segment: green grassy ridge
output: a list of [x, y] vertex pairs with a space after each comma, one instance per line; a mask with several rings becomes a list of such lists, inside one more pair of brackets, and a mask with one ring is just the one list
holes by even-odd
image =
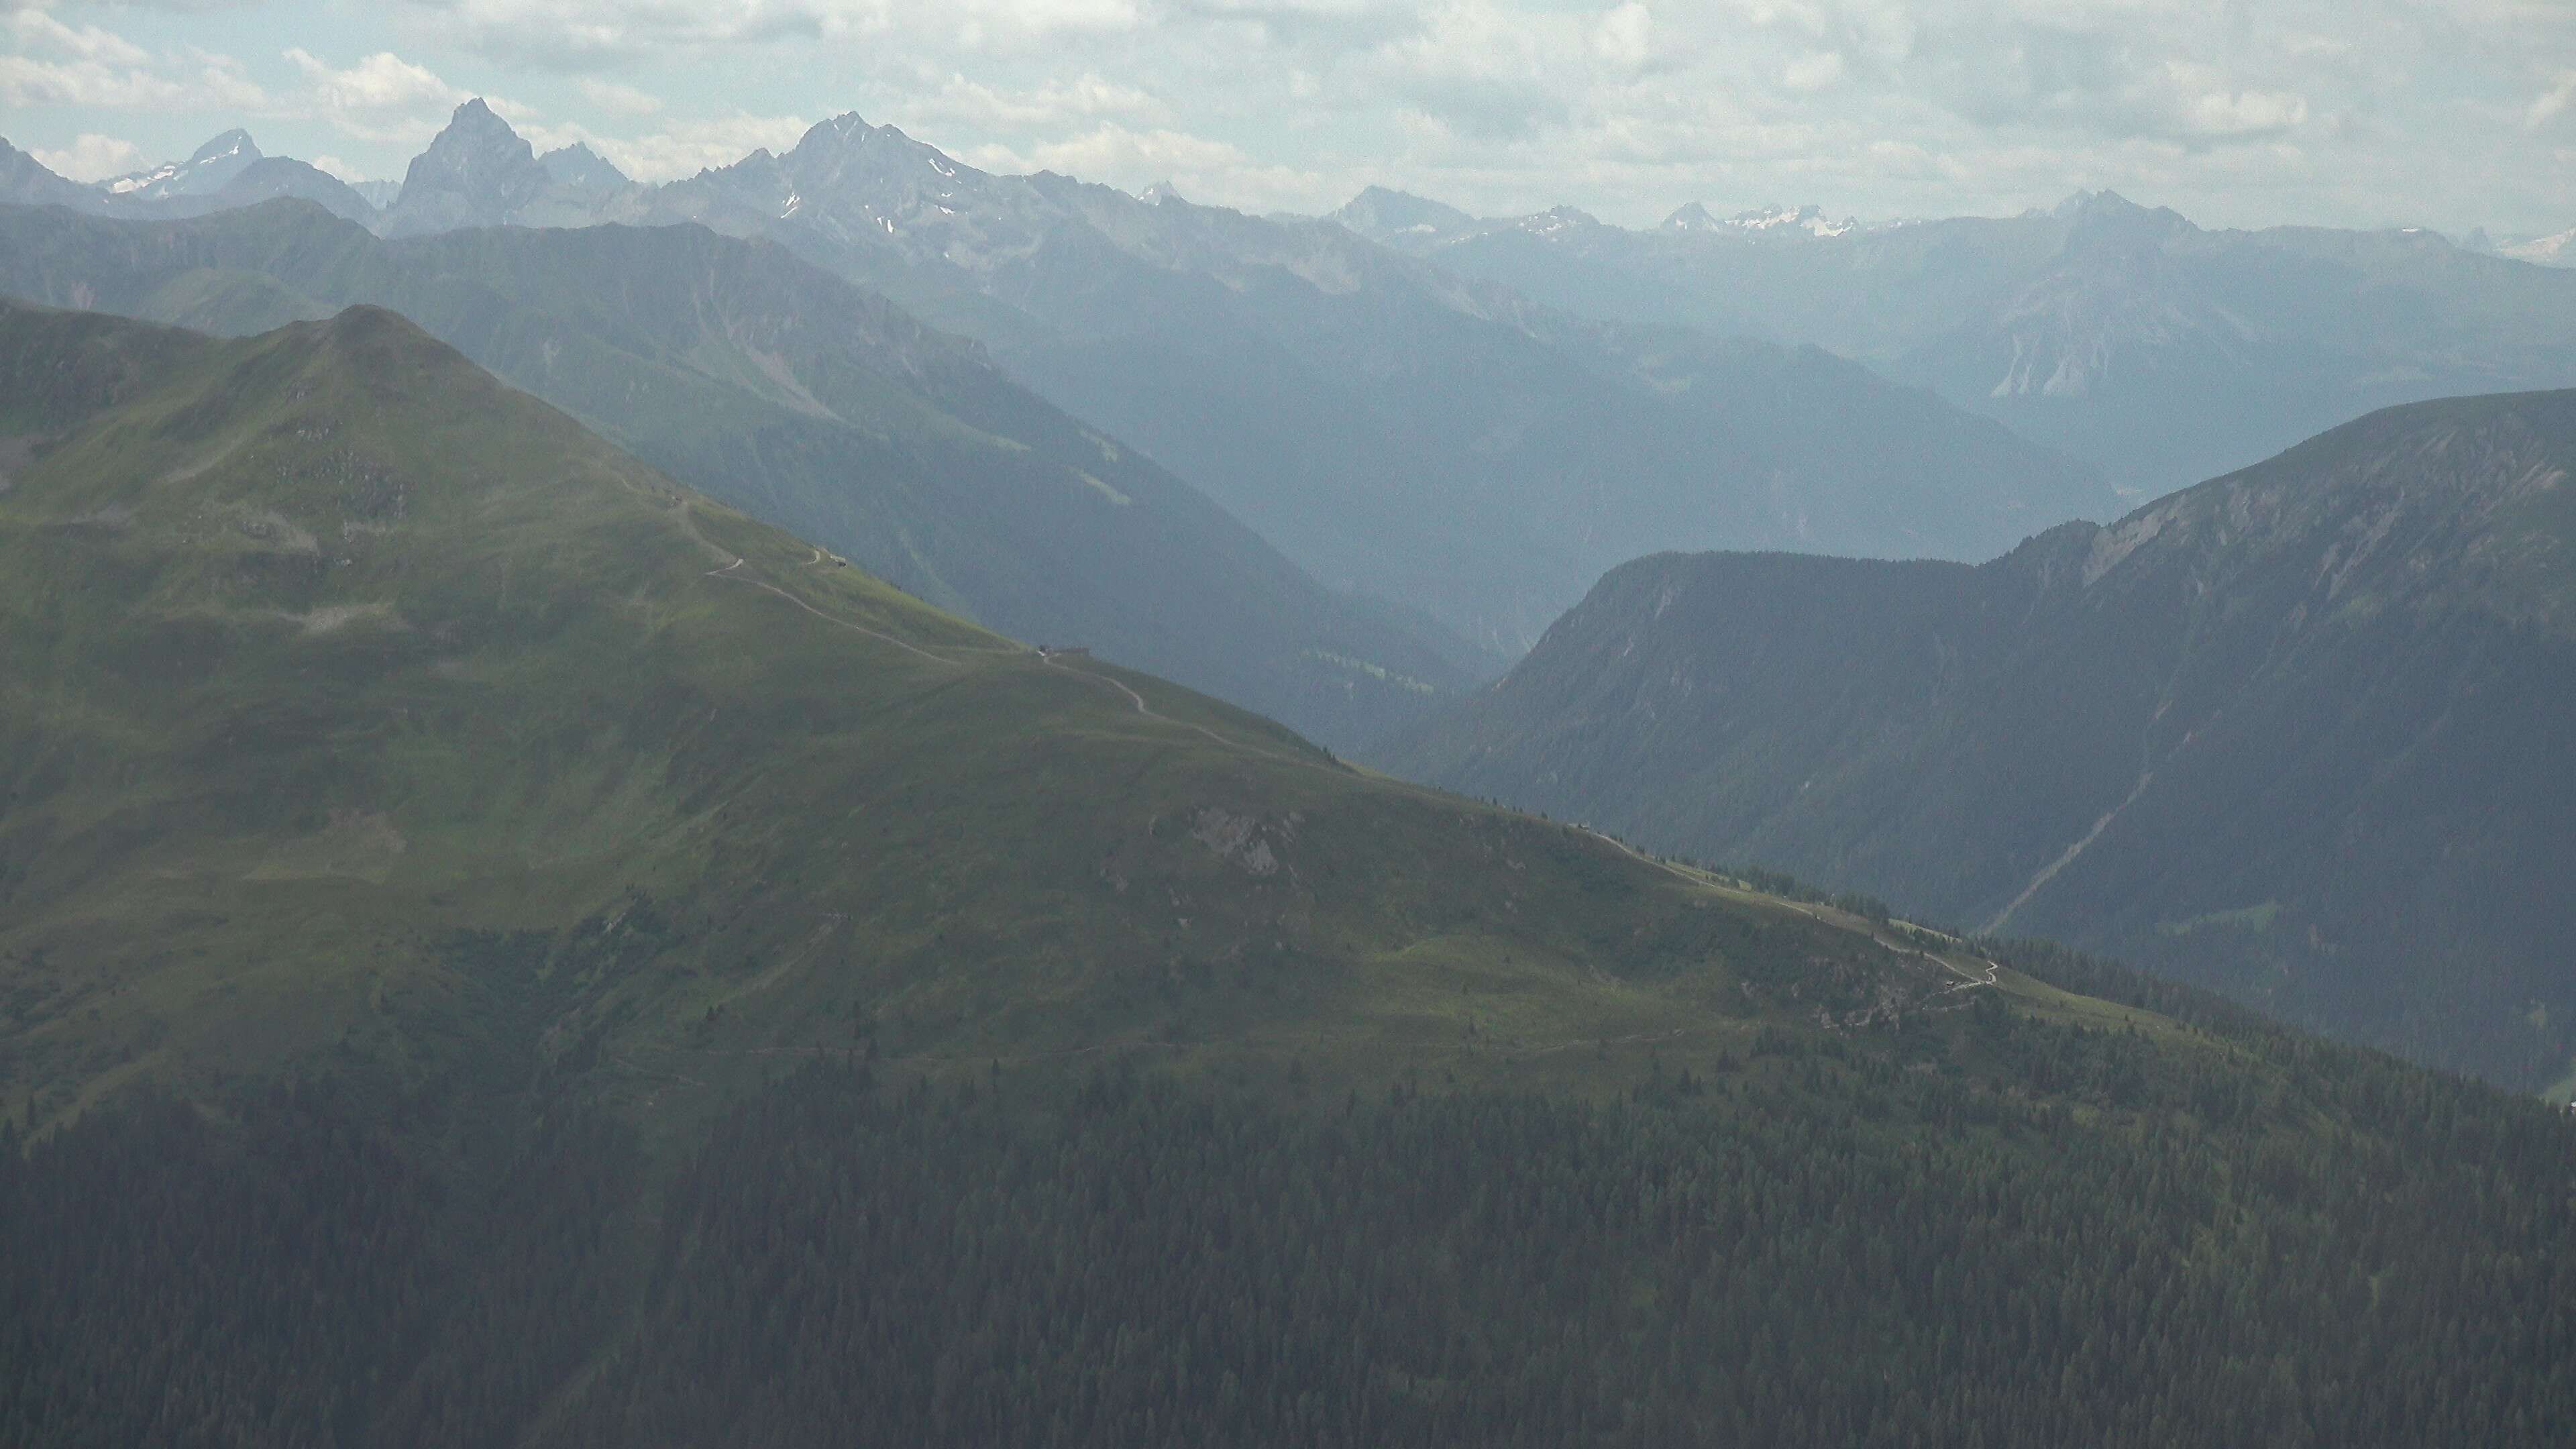
[[53, 1120], [123, 1083], [346, 1067], [418, 1082], [461, 1075], [558, 1080], [642, 1112], [703, 1105], [795, 1058], [853, 1052], [931, 1075], [1007, 1062], [1145, 1061], [1183, 1074], [1241, 1066], [1371, 1082], [1431, 1067], [1475, 1082], [1583, 1081], [1600, 1058], [1695, 1060], [1740, 1051], [1759, 1029], [1927, 1006], [1963, 973], [1809, 907], [1739, 891], [1588, 834], [1356, 771], [1278, 725], [1155, 679], [987, 634], [654, 473], [386, 312], [363, 308], [234, 343], [176, 343], [139, 324], [11, 309], [0, 324], [11, 345], [53, 328], [182, 359], [44, 451], [0, 503], [0, 797], [1, 1086]]
[[844, 554], [919, 597], [1009, 634], [1083, 644], [1349, 743], [1419, 711], [1424, 697], [1347, 660], [1452, 689], [1472, 678], [1421, 621], [1396, 620], [1309, 577], [1187, 482], [1020, 388], [970, 344], [933, 331], [892, 305], [765, 242], [722, 237], [695, 226], [473, 230], [386, 243], [305, 203], [281, 202], [183, 221], [129, 222], [20, 208], [0, 209], [0, 292], [238, 336], [360, 304], [384, 305], [700, 491]]

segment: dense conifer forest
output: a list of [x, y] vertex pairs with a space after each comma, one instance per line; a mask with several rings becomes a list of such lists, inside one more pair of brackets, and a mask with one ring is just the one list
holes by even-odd
[[217, 1115], [155, 1097], [96, 1112], [0, 1164], [0, 1441], [55, 1444], [1422, 1445], [1752, 1443], [2055, 1445], [2557, 1444], [2576, 1415], [2576, 1130], [2541, 1106], [2252, 1023], [2227, 1006], [2059, 951], [2021, 948], [2025, 968], [2180, 1010], [2227, 1050], [2176, 1054], [2133, 1032], [2036, 1025], [1997, 1008], [1847, 1038], [1772, 1031], [1715, 1075], [1653, 1069], [1617, 1098], [1587, 1101], [1408, 1084], [1368, 1095], [1312, 1083], [1281, 1098], [1112, 1070], [881, 1081], [854, 1058], [781, 1075], [664, 1167], [630, 1127], [538, 1098], [370, 1106], [348, 1081], [259, 1093]]

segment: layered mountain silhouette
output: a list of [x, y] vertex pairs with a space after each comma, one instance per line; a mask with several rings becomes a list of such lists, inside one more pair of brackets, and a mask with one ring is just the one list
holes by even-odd
[[1710, 858], [1755, 859], [1861, 887], [1969, 927], [2083, 941], [2227, 991], [2296, 1020], [2529, 1087], [2561, 1077], [2576, 1046], [2576, 982], [2560, 894], [2576, 839], [2576, 520], [2576, 392], [2445, 400], [2384, 411], [2102, 527], [2068, 524], [1983, 567], [1745, 555], [1657, 556], [1615, 570], [1503, 681], [1394, 757], [1420, 778], [1603, 825]]
[[1432, 203], [1364, 195], [1335, 218], [1371, 238], [1581, 315], [1640, 321], [1683, 321], [1704, 329], [1828, 347], [2078, 456], [2141, 498], [2250, 463], [2372, 408], [2433, 397], [2576, 384], [2576, 275], [2463, 248], [2430, 231], [2204, 230], [2175, 213], [2100, 192], [2079, 193], [2054, 210], [2005, 219], [1960, 218], [1867, 228], [1824, 224], [1816, 207], [1749, 213], [1730, 224], [1688, 207], [1656, 230], [1632, 231], [1560, 211], [1416, 231], [1380, 222]]
[[0, 141], [0, 204], [60, 206], [103, 215], [164, 218], [194, 216], [254, 205], [280, 196], [308, 200], [344, 218], [371, 225], [378, 219], [377, 209], [346, 184], [301, 160], [263, 155], [247, 132], [236, 129], [208, 141], [186, 160], [85, 187], [54, 174], [32, 158]]
[[179, 223], [129, 223], [33, 209], [0, 213], [0, 292], [242, 334], [364, 303], [397, 308], [516, 384], [574, 413], [689, 483], [823, 543], [922, 597], [1030, 639], [1089, 647], [1278, 715], [1341, 745], [1365, 739], [1469, 679], [1470, 652], [1382, 608], [1323, 588], [1203, 496], [1115, 437], [1074, 420], [1018, 387], [979, 352], [770, 243], [719, 237], [701, 228], [483, 229], [388, 243], [306, 207], [282, 203]]
[[594, 157], [542, 157], [479, 100], [460, 108], [371, 226], [404, 238], [472, 227], [700, 223], [727, 235], [770, 238], [946, 329], [984, 342], [1000, 364], [1053, 403], [1138, 447], [1198, 486], [1328, 585], [1388, 600], [1503, 659], [1516, 654], [1606, 566], [1657, 546], [1776, 546], [1898, 556], [1981, 557], [2070, 516], [2109, 516], [2117, 504], [2091, 471], [1914, 390], [1818, 352], [1577, 318], [1425, 266], [1331, 224], [1194, 206], [1165, 187], [1144, 198], [1051, 175], [991, 176], [889, 128], [846, 115], [816, 126], [795, 146], [659, 187], [632, 186]]
[[846, 116], [818, 125], [795, 147], [655, 190], [642, 214], [769, 236], [993, 348], [998, 359], [1050, 399], [1129, 438], [1210, 493], [1322, 578], [1422, 609], [1505, 654], [1515, 652], [1603, 566], [1651, 547], [1719, 541], [1877, 553], [1975, 556], [2071, 516], [2107, 510], [2108, 495], [2082, 470], [1947, 406], [1820, 353], [1581, 320], [1423, 266], [1330, 224], [1197, 207], [1169, 194], [1152, 201], [1055, 175], [987, 175], [889, 127]]

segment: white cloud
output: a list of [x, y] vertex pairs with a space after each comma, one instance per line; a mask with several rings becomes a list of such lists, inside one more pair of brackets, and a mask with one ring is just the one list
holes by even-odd
[[333, 155], [320, 154], [312, 157], [309, 163], [317, 169], [343, 182], [350, 183], [370, 179], [364, 169], [352, 165]]
[[17, 50], [0, 57], [0, 103], [18, 107], [49, 106], [84, 107], [120, 112], [225, 107], [253, 110], [265, 104], [265, 95], [232, 58], [188, 49], [159, 54], [98, 26], [71, 27], [36, 8], [18, 8], [7, 13], [7, 27]]
[[1168, 108], [1154, 96], [1136, 87], [1116, 84], [1089, 72], [1066, 82], [1050, 82], [1031, 87], [1005, 88], [982, 84], [953, 71], [934, 93], [913, 100], [905, 109], [909, 115], [943, 118], [995, 129], [1056, 125], [1104, 117], [1155, 120], [1168, 114]]
[[2524, 124], [2527, 130], [2538, 131], [2576, 103], [2576, 69], [2561, 72], [2553, 85], [2531, 103], [2525, 114]]
[[537, 151], [548, 151], [577, 143], [586, 144], [636, 181], [657, 182], [693, 175], [703, 169], [730, 165], [757, 148], [779, 152], [793, 147], [813, 123], [795, 116], [763, 116], [740, 112], [712, 118], [674, 122], [648, 134], [623, 137], [603, 135], [581, 124], [513, 124]]
[[119, 35], [91, 25], [73, 29], [39, 8], [20, 8], [9, 14], [9, 26], [22, 50], [43, 49], [80, 61], [129, 67], [147, 65], [151, 59], [150, 53]]
[[1337, 189], [1312, 170], [1264, 163], [1232, 143], [1170, 129], [1135, 130], [1111, 121], [1082, 133], [1020, 151], [1000, 146], [969, 147], [960, 155], [981, 168], [1000, 171], [1048, 170], [1135, 189], [1167, 180], [1192, 200], [1214, 200], [1253, 211], [1338, 204]]
[[2295, 94], [2269, 92], [2241, 91], [2233, 93], [2211, 92], [2192, 98], [2186, 111], [2193, 128], [2206, 135], [2243, 136], [2274, 133], [2294, 128], [2306, 122], [2308, 111], [2305, 99]]
[[29, 154], [55, 173], [76, 181], [92, 182], [134, 171], [140, 152], [136, 145], [126, 140], [93, 133], [85, 133], [78, 136], [71, 146], [60, 149], [34, 149]]
[[585, 76], [578, 81], [577, 88], [588, 101], [605, 111], [624, 116], [641, 116], [653, 114], [661, 110], [664, 104], [660, 98], [635, 87], [594, 77]]
[[425, 106], [452, 104], [462, 98], [462, 93], [425, 67], [405, 60], [389, 51], [375, 53], [342, 70], [299, 48], [289, 48], [283, 55], [305, 75], [312, 97], [331, 110], [373, 112], [415, 110]]
[[1630, 0], [1605, 13], [1595, 25], [1591, 37], [1591, 47], [1596, 55], [1615, 68], [1631, 71], [1644, 67], [1653, 54], [1653, 18], [1646, 5]]
[[1798, 57], [1786, 66], [1782, 74], [1782, 83], [1790, 91], [1800, 93], [1816, 92], [1829, 88], [1844, 76], [1845, 64], [1842, 55], [1835, 51], [1824, 51]]
[[352, 137], [370, 141], [418, 144], [436, 133], [452, 109], [468, 95], [427, 68], [388, 51], [373, 53], [342, 69], [300, 48], [290, 48], [282, 54], [303, 76], [304, 88], [297, 102], [303, 113], [325, 121]]

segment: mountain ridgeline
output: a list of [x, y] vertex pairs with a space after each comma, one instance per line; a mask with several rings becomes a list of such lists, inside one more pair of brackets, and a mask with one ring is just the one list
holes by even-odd
[[1692, 205], [1651, 230], [1627, 230], [1567, 209], [1479, 222], [1422, 199], [1381, 192], [1358, 197], [1335, 218], [1383, 243], [1575, 314], [1825, 346], [2074, 455], [2141, 499], [2246, 465], [2377, 407], [2441, 396], [2576, 386], [2576, 272], [2468, 250], [2427, 229], [2353, 231], [2287, 226], [2251, 231], [2202, 229], [2174, 212], [2097, 191], [2015, 218], [1950, 218], [1872, 227], [1827, 222], [1814, 207], [1719, 219]]
[[2309, 1024], [2529, 1088], [2559, 1080], [2576, 1050], [2576, 941], [2559, 900], [2576, 850], [2576, 522], [2576, 392], [2449, 400], [2384, 411], [2102, 527], [2069, 524], [1981, 567], [1749, 555], [1659, 556], [1616, 570], [1505, 680], [1392, 753], [1416, 777], [1621, 830], [1662, 847], [1720, 859], [1758, 859], [1986, 931], [2048, 934], [2121, 954]]
[[1191, 479], [1322, 579], [1418, 608], [1508, 658], [1605, 568], [1647, 549], [1674, 545], [1816, 547], [1877, 554], [1977, 557], [2068, 516], [2106, 516], [2114, 500], [2092, 473], [1936, 399], [1819, 352], [1581, 319], [1423, 265], [1328, 222], [1197, 206], [1167, 191], [1149, 199], [1051, 174], [1004, 176], [982, 172], [896, 130], [847, 115], [816, 125], [795, 147], [667, 185], [636, 201], [632, 220], [697, 220], [726, 233], [767, 236], [993, 349], [996, 358], [1054, 402], [1125, 437]]
[[2576, 1402], [2576, 1239], [2564, 1209], [2576, 1138], [2539, 1104], [2267, 1027], [2192, 992], [2034, 945], [1991, 954], [1919, 927], [1646, 857], [1605, 837], [1357, 771], [1269, 722], [1144, 675], [1011, 642], [891, 588], [638, 462], [390, 312], [367, 306], [231, 341], [102, 315], [0, 306], [0, 1090], [0, 1441], [218, 1446], [816, 1444], [1418, 1444], [2422, 1442], [2551, 1445]]
[[918, 596], [1021, 638], [1083, 646], [1225, 696], [1343, 746], [1372, 736], [1474, 678], [1475, 652], [1394, 610], [1323, 588], [1197, 491], [1116, 439], [1074, 420], [1011, 382], [978, 351], [771, 244], [719, 237], [697, 227], [479, 230], [388, 242], [306, 208], [282, 203], [174, 223], [122, 222], [50, 210], [0, 209], [0, 292], [239, 335], [361, 303], [397, 309], [509, 381], [573, 413], [679, 479], [827, 546]]
[[[1393, 617], [1430, 621], [1498, 664], [1515, 656], [1606, 567], [1658, 547], [1800, 547], [1893, 556], [1982, 557], [2066, 516], [2109, 517], [2118, 502], [2095, 472], [1914, 388], [1819, 351], [1553, 312], [1495, 284], [1465, 281], [1325, 221], [1197, 206], [1162, 188], [1149, 199], [1055, 175], [989, 175], [895, 129], [845, 115], [816, 125], [795, 146], [658, 186], [635, 185], [594, 156], [536, 153], [497, 113], [475, 100], [414, 160], [396, 200], [365, 222], [386, 237], [415, 238], [476, 228], [702, 225], [731, 237], [768, 239], [946, 330], [981, 341], [1000, 365], [1049, 401], [1171, 468], [1331, 588], [1391, 603]], [[86, 203], [30, 181], [0, 195], [124, 217], [163, 213], [94, 196]]]
[[1503, 1077], [1573, 1064], [1572, 1046], [1673, 1034], [1676, 1061], [1717, 1050], [1762, 1018], [1895, 1009], [1993, 974], [1885, 933], [1633, 856], [1607, 840], [1369, 776], [1271, 723], [1142, 675], [989, 635], [652, 472], [386, 311], [366, 307], [231, 343], [96, 315], [11, 308], [0, 314], [0, 372], [22, 412], [0, 516], [8, 605], [0, 951], [14, 978], [6, 1089], [47, 1121], [130, 1076], [197, 1082], [253, 1059], [410, 1075], [501, 1053], [516, 1074], [554, 1064], [613, 1100], [716, 1099], [727, 1078], [861, 1041], [914, 1066], [1097, 1051], [1370, 1061], [1388, 1049]]

